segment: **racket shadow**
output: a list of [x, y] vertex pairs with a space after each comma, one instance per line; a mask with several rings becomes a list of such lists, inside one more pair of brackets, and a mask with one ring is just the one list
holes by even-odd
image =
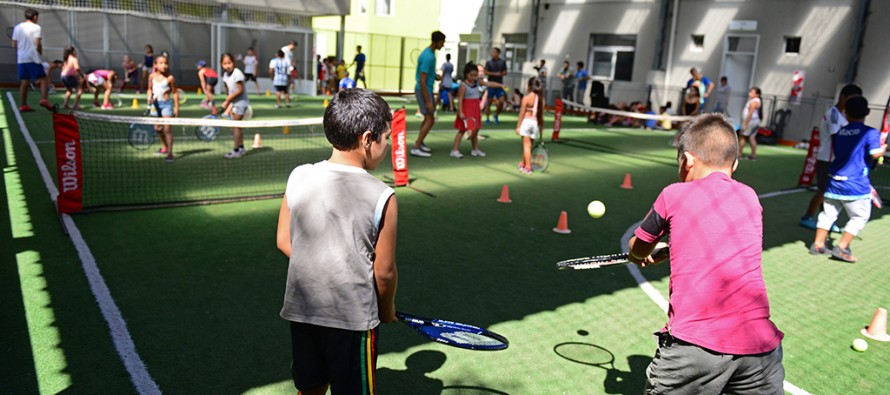
[[443, 352], [432, 350], [421, 350], [407, 357], [405, 361], [406, 370], [398, 370], [387, 368], [378, 368], [376, 375], [377, 386], [380, 393], [393, 393], [440, 394], [445, 387], [443, 381], [427, 376], [437, 370], [445, 364], [447, 357]]
[[554, 353], [566, 360], [576, 363], [596, 367], [606, 370], [606, 376], [603, 383], [603, 388], [606, 394], [640, 394], [646, 386], [646, 370], [652, 358], [648, 356], [638, 355], [631, 355], [626, 358], [630, 371], [624, 371], [614, 367], [615, 355], [609, 350], [596, 344], [580, 342], [565, 342], [553, 346]]

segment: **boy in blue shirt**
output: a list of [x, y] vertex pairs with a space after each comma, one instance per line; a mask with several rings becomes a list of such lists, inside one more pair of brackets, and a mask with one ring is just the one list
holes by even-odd
[[[848, 262], [855, 262], [856, 258], [851, 253], [850, 244], [853, 239], [864, 227], [870, 217], [871, 209], [871, 192], [869, 176], [869, 162], [882, 156], [888, 146], [880, 144], [879, 131], [864, 124], [865, 117], [869, 114], [868, 101], [862, 96], [847, 99], [845, 111], [849, 123], [834, 135], [831, 142], [835, 158], [829, 169], [828, 184], [824, 195], [823, 212], [819, 214], [815, 239], [810, 248], [810, 253], [816, 255], [830, 253], [834, 258]], [[844, 232], [838, 244], [830, 251], [824, 246], [831, 225], [836, 221], [842, 207], [850, 218], [844, 228]]]

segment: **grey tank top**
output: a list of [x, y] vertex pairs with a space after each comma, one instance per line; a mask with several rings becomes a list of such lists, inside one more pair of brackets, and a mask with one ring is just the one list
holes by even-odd
[[292, 252], [289, 263], [285, 296], [280, 316], [286, 320], [327, 327], [358, 331], [374, 329], [379, 323], [373, 268], [374, 253], [384, 207], [394, 190], [362, 169], [323, 161], [315, 164], [302, 165], [293, 170], [287, 182], [286, 197], [291, 216], [290, 232]]
[[464, 99], [480, 99], [482, 95], [480, 91], [478, 81], [476, 84], [472, 85], [467, 84], [464, 80], [460, 83], [462, 83], [465, 87]]

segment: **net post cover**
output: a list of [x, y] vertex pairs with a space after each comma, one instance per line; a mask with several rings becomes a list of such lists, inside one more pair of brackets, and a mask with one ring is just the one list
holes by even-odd
[[74, 115], [53, 113], [54, 136], [56, 152], [57, 178], [59, 193], [57, 204], [60, 213], [74, 213], [82, 210], [83, 182], [82, 150], [79, 127]]
[[393, 113], [392, 130], [393, 139], [392, 152], [392, 167], [394, 175], [394, 182], [396, 186], [404, 186], [409, 184], [409, 177], [406, 140], [406, 122], [405, 109], [401, 108]]

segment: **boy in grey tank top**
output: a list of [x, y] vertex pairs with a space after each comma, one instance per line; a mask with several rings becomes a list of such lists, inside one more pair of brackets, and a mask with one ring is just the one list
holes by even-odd
[[279, 216], [276, 245], [289, 259], [286, 289], [281, 317], [290, 321], [293, 358], [292, 371], [295, 387], [304, 394], [324, 394], [330, 385], [331, 393], [375, 393], [376, 342], [377, 328], [380, 322], [396, 322], [394, 300], [397, 281], [395, 254], [397, 203], [392, 189], [367, 172], [376, 168], [386, 156], [391, 130], [392, 118], [388, 104], [372, 91], [353, 89], [339, 92], [324, 112], [324, 132], [333, 149], [329, 160], [296, 167], [289, 177]]

